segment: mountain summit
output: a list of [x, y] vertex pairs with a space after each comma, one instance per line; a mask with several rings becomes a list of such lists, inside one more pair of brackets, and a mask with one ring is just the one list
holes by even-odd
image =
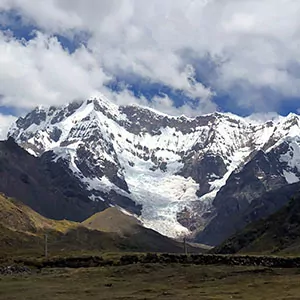
[[[74, 102], [62, 107], [38, 107], [24, 117], [18, 119], [7, 134], [34, 156], [49, 155], [54, 163], [66, 165], [81, 182], [89, 193], [89, 198], [96, 202], [103, 201], [113, 206], [117, 205], [137, 216], [144, 225], [170, 237], [178, 237], [211, 225], [223, 214], [230, 214], [230, 210], [243, 210], [256, 198], [265, 192], [300, 180], [300, 130], [299, 116], [294, 114], [264, 122], [249, 118], [244, 118], [230, 114], [216, 113], [190, 118], [184, 116], [172, 117], [147, 108], [136, 106], [117, 106], [103, 97], [99, 99], [91, 99], [81, 102]], [[198, 240], [212, 244], [217, 243], [232, 232], [226, 232], [216, 240], [198, 236]]]

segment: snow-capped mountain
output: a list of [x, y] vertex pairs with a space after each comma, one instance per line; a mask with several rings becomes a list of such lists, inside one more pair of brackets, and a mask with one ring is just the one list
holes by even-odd
[[[81, 102], [75, 102], [63, 107], [38, 107], [23, 118], [19, 118], [10, 130], [8, 135], [14, 138], [18, 143], [32, 154], [38, 156], [48, 151], [52, 151], [52, 160], [57, 163], [64, 161], [90, 192], [90, 198], [95, 201], [110, 201], [109, 195], [113, 194], [123, 200], [111, 203], [128, 209], [130, 199], [141, 209], [139, 217], [145, 225], [171, 237], [186, 234], [207, 224], [216, 214], [213, 201], [222, 187], [226, 186], [226, 181], [242, 171], [245, 166], [255, 158], [258, 152], [264, 153], [268, 162], [269, 152], [276, 156], [275, 170], [270, 177], [284, 185], [300, 181], [300, 130], [299, 116], [291, 114], [286, 117], [276, 117], [269, 121], [262, 122], [252, 118], [243, 118], [230, 114], [215, 113], [194, 118], [168, 116], [147, 108], [136, 106], [118, 106], [102, 97]], [[273, 188], [267, 179], [270, 168], [257, 168], [255, 178], [261, 182], [267, 190]], [[251, 202], [251, 196], [246, 200]], [[134, 213], [139, 214], [139, 208]]]

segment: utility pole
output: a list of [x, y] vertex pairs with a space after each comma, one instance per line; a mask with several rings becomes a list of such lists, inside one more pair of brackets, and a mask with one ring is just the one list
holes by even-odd
[[45, 253], [45, 258], [49, 257], [48, 256], [48, 235], [46, 232], [45, 237], [45, 249], [44, 247]]
[[186, 237], [183, 238], [184, 250], [184, 254], [187, 255], [187, 250]]

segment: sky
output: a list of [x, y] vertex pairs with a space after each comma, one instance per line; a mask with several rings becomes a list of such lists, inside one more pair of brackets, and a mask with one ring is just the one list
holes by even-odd
[[255, 113], [275, 112], [284, 115], [290, 112], [300, 113], [300, 0], [107, 0], [0, 0], [0, 127], [5, 128], [18, 116], [25, 114], [37, 105], [62, 105], [69, 102], [104, 95], [117, 104], [124, 105], [134, 103], [150, 107], [168, 114], [193, 116], [217, 111], [234, 113], [243, 116]]

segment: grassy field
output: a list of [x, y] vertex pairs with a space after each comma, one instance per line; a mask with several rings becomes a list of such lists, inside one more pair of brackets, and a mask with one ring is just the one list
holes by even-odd
[[7, 300], [32, 300], [41, 299], [45, 300], [98, 299], [170, 299], [174, 300], [189, 299], [261, 299], [284, 300], [300, 299], [300, 273], [298, 269], [272, 269], [249, 267], [212, 266], [179, 265], [167, 265], [155, 264], [144, 265], [139, 264], [126, 266], [79, 269], [44, 269], [40, 272], [25, 276], [5, 277], [0, 277], [0, 300]]

